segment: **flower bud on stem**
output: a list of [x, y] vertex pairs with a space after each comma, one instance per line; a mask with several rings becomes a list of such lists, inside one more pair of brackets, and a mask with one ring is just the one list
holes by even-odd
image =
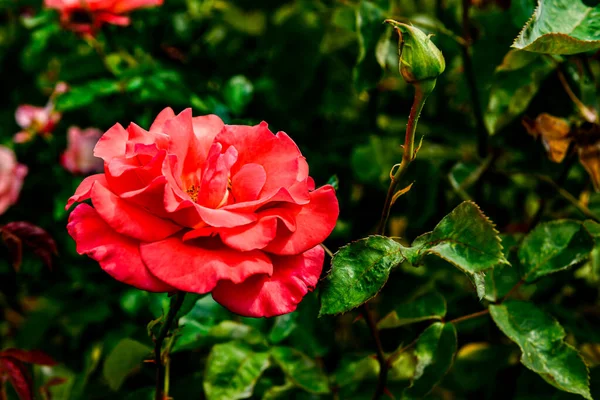
[[[399, 52], [400, 58], [399, 67], [400, 73], [406, 82], [414, 86], [415, 91], [413, 103], [410, 112], [405, 135], [404, 150], [402, 160], [398, 168], [392, 168], [391, 180], [377, 231], [380, 236], [384, 234], [391, 207], [396, 197], [397, 187], [409, 166], [416, 156], [415, 145], [415, 134], [420, 115], [426, 100], [435, 88], [437, 77], [445, 70], [445, 61], [443, 55], [427, 35], [415, 27], [391, 20], [385, 20], [394, 26], [399, 35]], [[378, 400], [386, 391], [387, 378], [390, 360], [385, 356], [377, 328], [365, 302], [362, 308], [362, 312], [376, 344], [377, 356], [380, 367], [377, 385], [372, 400]]]

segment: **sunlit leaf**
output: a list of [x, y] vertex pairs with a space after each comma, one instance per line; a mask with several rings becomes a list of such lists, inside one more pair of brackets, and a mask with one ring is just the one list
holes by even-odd
[[589, 400], [592, 400], [589, 388], [589, 381], [587, 368], [578, 352], [571, 346], [563, 341], [566, 335], [561, 325], [550, 316], [530, 302], [509, 300], [499, 305], [490, 305], [490, 311], [491, 315], [497, 326], [513, 341], [522, 349], [521, 362], [528, 368], [537, 373], [549, 383], [557, 388], [567, 392], [578, 394]]
[[413, 380], [410, 387], [404, 390], [402, 399], [421, 399], [431, 391], [442, 379], [451, 367], [453, 363], [457, 347], [457, 343], [456, 330], [453, 324], [445, 324], [440, 322], [436, 322], [428, 327], [419, 337], [415, 345], [414, 354], [417, 360]]
[[361, 305], [377, 294], [385, 284], [389, 276], [391, 269], [401, 263], [404, 259], [401, 253], [401, 245], [389, 238], [381, 236], [371, 236], [351, 243], [341, 248], [333, 257], [331, 271], [323, 283], [321, 291], [321, 305], [320, 315], [335, 314], [346, 312]]
[[508, 263], [504, 257], [500, 238], [493, 224], [483, 213], [475, 203], [467, 201], [457, 206], [453, 211], [441, 220], [432, 232], [423, 235], [414, 240], [410, 248], [403, 248], [402, 252], [410, 263], [418, 266], [422, 261], [423, 257], [429, 254], [433, 254], [449, 262], [467, 274], [472, 276], [490, 269], [501, 263]]
[[269, 353], [265, 352], [255, 352], [246, 345], [235, 342], [214, 345], [208, 357], [203, 384], [207, 400], [230, 400], [243, 399], [251, 397], [253, 392], [254, 386], [264, 370], [268, 368], [269, 364]]
[[299, 387], [311, 393], [320, 394], [324, 394], [329, 393], [328, 379], [321, 367], [315, 361], [299, 351], [289, 347], [274, 347], [270, 350], [270, 354], [283, 371], [289, 380]]
[[600, 48], [600, 4], [584, 0], [538, 0], [538, 5], [532, 16], [518, 36], [512, 46], [516, 48], [534, 52], [552, 54], [573, 54], [590, 51]]
[[569, 220], [558, 220], [540, 224], [529, 234], [524, 239], [519, 250], [519, 258], [523, 268], [523, 279], [527, 282], [532, 282], [541, 277], [567, 268], [585, 260], [589, 256], [594, 244], [592, 239], [580, 222]]

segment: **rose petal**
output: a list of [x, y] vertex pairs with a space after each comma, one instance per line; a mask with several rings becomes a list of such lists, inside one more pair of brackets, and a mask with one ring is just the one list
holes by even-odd
[[243, 281], [256, 274], [272, 274], [273, 266], [269, 258], [261, 251], [239, 252], [230, 250], [212, 239], [196, 240], [192, 242], [182, 242], [181, 238], [173, 237], [158, 242], [141, 244], [140, 251], [144, 262], [155, 276], [180, 290], [201, 294], [209, 292], [213, 289], [219, 280], [228, 280], [238, 283]]
[[296, 217], [296, 228], [295, 232], [288, 232], [282, 231], [286, 228], [280, 228], [275, 238], [264, 250], [276, 254], [286, 255], [293, 254], [298, 254], [319, 244], [326, 239], [334, 228], [339, 214], [339, 207], [335, 192], [332, 186], [326, 185], [310, 193], [311, 200], [309, 204], [304, 206], [300, 212]]
[[151, 126], [149, 130], [152, 132], [156, 131], [161, 132], [165, 122], [170, 119], [174, 118], [175, 114], [171, 107], [167, 107], [161, 111], [155, 119]]
[[87, 177], [82, 181], [76, 190], [74, 195], [69, 198], [66, 205], [65, 209], [67, 210], [76, 202], [81, 202], [90, 198], [91, 194], [92, 188], [95, 182], [99, 182], [101, 184], [105, 186], [107, 185], [106, 178], [104, 174], [96, 174]]
[[214, 142], [216, 136], [220, 133], [224, 126], [223, 120], [216, 115], [205, 115], [207, 116], [192, 117], [192, 123], [194, 132], [199, 143], [199, 151], [198, 153], [199, 161], [203, 162], [207, 158], [209, 150]]
[[110, 9], [115, 13], [124, 13], [136, 9], [155, 6], [159, 6], [163, 4], [163, 0], [121, 0], [114, 3], [116, 4]]
[[297, 146], [284, 132], [280, 132], [275, 135], [269, 130], [266, 122], [253, 127], [237, 125], [226, 125], [222, 131], [215, 139], [225, 148], [232, 145], [236, 147], [239, 153], [238, 161], [231, 171], [232, 175], [236, 174], [243, 165], [252, 163], [262, 165], [266, 173], [266, 181], [261, 193], [269, 195], [283, 187], [287, 188], [296, 182], [300, 171], [304, 171], [304, 166], [300, 165], [303, 158]]
[[228, 189], [229, 173], [232, 166], [236, 161], [238, 156], [237, 150], [231, 145], [224, 153], [221, 153], [221, 144], [215, 143], [211, 148], [202, 173], [202, 180], [197, 195], [197, 203], [208, 208], [217, 208], [225, 201], [224, 197], [228, 195]]
[[294, 311], [306, 293], [313, 290], [317, 283], [323, 266], [324, 256], [324, 251], [319, 245], [299, 255], [291, 256], [270, 256], [273, 263], [273, 276], [261, 275], [256, 275], [238, 284], [227, 281], [220, 281], [211, 294], [215, 300], [233, 312], [247, 317], [270, 317], [284, 314]]
[[161, 240], [179, 231], [182, 227], [164, 219], [158, 217], [147, 212], [140, 207], [120, 198], [105, 187], [100, 184], [95, 184], [92, 189], [92, 202], [98, 214], [110, 227], [120, 234], [136, 239], [149, 242]]
[[94, 156], [101, 158], [107, 163], [110, 162], [113, 158], [125, 155], [126, 149], [126, 145], [128, 138], [128, 133], [121, 125], [117, 123], [106, 132], [99, 140], [94, 149]]
[[244, 202], [256, 200], [266, 181], [266, 173], [263, 167], [258, 164], [247, 164], [242, 166], [236, 174], [231, 178], [232, 194], [236, 202]]
[[246, 226], [224, 229], [219, 232], [222, 240], [227, 246], [240, 251], [247, 251], [257, 249], [261, 249], [265, 247], [274, 239], [277, 232], [277, 217], [273, 216], [269, 216], [261, 219], [254, 223]]
[[86, 254], [100, 264], [101, 268], [117, 280], [143, 290], [154, 292], [161, 292], [174, 291], [175, 289], [152, 275], [143, 263], [140, 254], [138, 241], [119, 234], [109, 227], [92, 207], [86, 204], [81, 204], [75, 208], [70, 215], [67, 227], [69, 233], [77, 245], [76, 249], [79, 254]]

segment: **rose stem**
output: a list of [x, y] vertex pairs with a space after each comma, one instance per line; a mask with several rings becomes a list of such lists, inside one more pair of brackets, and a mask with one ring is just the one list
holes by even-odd
[[392, 204], [392, 200], [401, 179], [407, 170], [410, 163], [414, 160], [415, 156], [414, 145], [416, 129], [420, 114], [427, 98], [435, 86], [435, 80], [416, 83], [414, 84], [415, 90], [414, 100], [411, 109], [407, 125], [405, 139], [403, 156], [401, 164], [391, 178], [390, 184], [384, 205], [380, 221], [378, 226], [377, 233], [383, 236], [386, 226]]
[[176, 316], [183, 303], [185, 295], [185, 292], [176, 292], [170, 303], [170, 307], [165, 320], [160, 329], [158, 336], [155, 341], [155, 345], [154, 349], [156, 368], [156, 379], [155, 400], [164, 400], [163, 385], [164, 385], [163, 374], [164, 374], [162, 357], [161, 355], [163, 342], [172, 326]]
[[[408, 121], [406, 130], [403, 157], [400, 165], [392, 176], [382, 213], [377, 232], [380, 236], [384, 234], [393, 200], [398, 185], [401, 179], [407, 170], [410, 163], [414, 160], [415, 156], [414, 143], [417, 124], [426, 99], [433, 90], [435, 86], [435, 80], [430, 80], [414, 83], [415, 90], [415, 94]], [[366, 303], [364, 303], [361, 312], [366, 321], [376, 345], [377, 353], [377, 358], [380, 368], [376, 389], [372, 400], [378, 400], [385, 393], [387, 381], [388, 369], [388, 363], [385, 356], [377, 327]]]

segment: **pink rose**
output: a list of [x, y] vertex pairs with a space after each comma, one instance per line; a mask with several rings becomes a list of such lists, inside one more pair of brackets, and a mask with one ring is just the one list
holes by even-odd
[[103, 161], [99, 158], [95, 157], [93, 153], [96, 144], [103, 133], [99, 129], [93, 128], [89, 128], [83, 130], [77, 127], [70, 127], [68, 131], [67, 144], [67, 148], [61, 157], [61, 165], [70, 172], [76, 174], [88, 174], [92, 172], [99, 172], [103, 170]]
[[256, 126], [226, 125], [215, 115], [193, 117], [190, 108], [176, 116], [168, 107], [160, 113], [148, 132], [133, 123], [125, 130], [119, 123], [106, 132], [95, 147], [94, 154], [104, 160], [104, 173], [87, 177], [68, 201], [67, 207], [90, 198], [94, 207], [81, 203], [71, 213], [67, 229], [77, 244], [77, 251], [98, 261], [101, 267], [116, 279], [144, 290], [159, 292], [179, 290], [196, 293], [212, 293], [215, 300], [237, 314], [256, 317], [279, 315], [293, 311], [306, 293], [315, 287], [323, 267], [324, 253], [319, 244], [329, 235], [335, 225], [339, 211], [334, 189], [329, 184], [316, 190], [305, 159], [294, 142], [283, 131], [274, 135], [264, 122]]
[[18, 133], [14, 136], [14, 141], [17, 143], [22, 143], [31, 140], [36, 133], [46, 136], [50, 134], [54, 129], [56, 125], [61, 119], [61, 114], [53, 110], [53, 104], [49, 103], [46, 107], [38, 107], [30, 105], [22, 105], [18, 107], [15, 113], [15, 119], [17, 123], [23, 130]]
[[92, 34], [100, 28], [105, 23], [116, 25], [127, 26], [130, 22], [129, 17], [123, 15], [135, 9], [162, 5], [163, 0], [45, 0], [45, 6], [49, 8], [57, 9], [60, 13], [61, 22], [69, 29], [84, 34]]
[[11, 205], [15, 204], [18, 199], [23, 183], [23, 181], [28, 171], [26, 166], [17, 162], [14, 152], [9, 148], [0, 145], [0, 214], [3, 214]]

